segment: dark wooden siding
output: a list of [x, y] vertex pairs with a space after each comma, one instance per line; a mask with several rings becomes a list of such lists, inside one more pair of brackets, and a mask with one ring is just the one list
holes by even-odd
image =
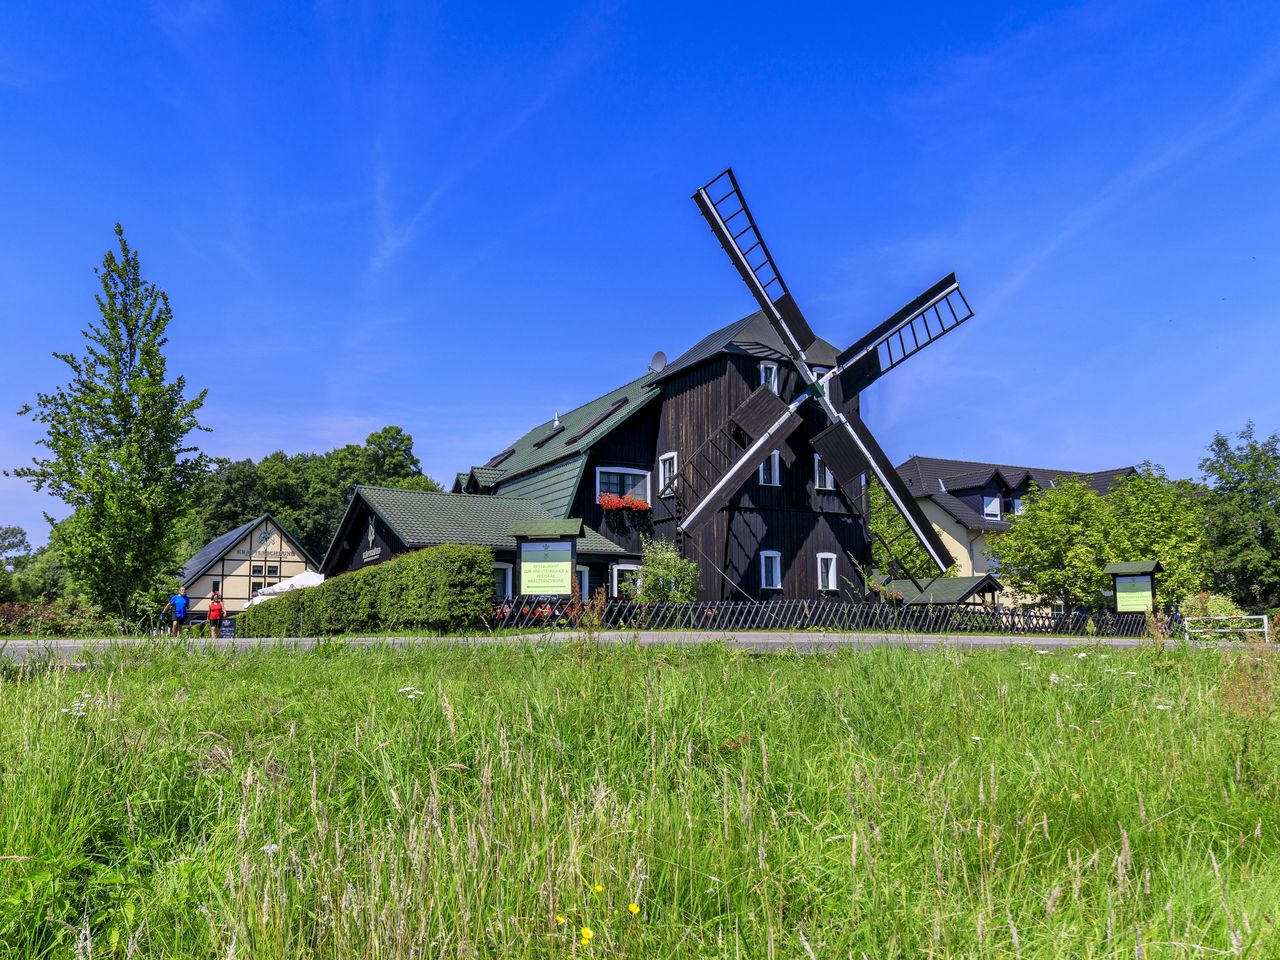
[[[815, 491], [812, 436], [828, 425], [819, 406], [810, 403], [800, 408], [804, 422], [780, 447], [782, 485], [764, 488], [753, 475], [709, 524], [685, 539], [684, 554], [702, 567], [701, 592], [702, 599], [813, 598], [817, 596], [817, 553], [836, 554], [839, 594], [848, 597], [856, 592], [851, 584], [862, 582], [856, 564], [866, 565], [870, 560], [862, 520], [855, 508], [860, 493]], [[722, 355], [664, 382], [662, 396], [591, 448], [570, 513], [638, 556], [643, 535], [675, 540], [675, 524], [664, 502], [656, 499], [651, 515], [622, 511], [603, 511], [596, 502], [596, 469], [615, 466], [649, 471], [651, 496], [657, 495], [656, 463], [660, 454], [675, 451], [682, 465], [759, 383], [759, 358], [742, 355]], [[781, 554], [782, 591], [760, 590], [760, 551], [777, 550]], [[784, 361], [779, 361], [780, 396], [793, 398], [803, 386], [796, 370]], [[608, 584], [608, 568], [591, 567], [591, 589]], [[833, 384], [833, 402], [840, 403], [838, 385]]]

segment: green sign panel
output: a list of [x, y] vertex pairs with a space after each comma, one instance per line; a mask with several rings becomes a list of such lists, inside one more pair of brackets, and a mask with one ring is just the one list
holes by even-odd
[[519, 593], [527, 595], [571, 595], [574, 569], [573, 540], [525, 542], [520, 544], [520, 578]]
[[1149, 575], [1117, 575], [1115, 579], [1117, 612], [1139, 612], [1153, 610], [1152, 579]]

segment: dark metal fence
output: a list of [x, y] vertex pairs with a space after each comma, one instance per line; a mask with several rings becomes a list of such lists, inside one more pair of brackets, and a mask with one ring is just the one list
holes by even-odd
[[896, 605], [885, 603], [791, 600], [672, 603], [644, 603], [618, 597], [586, 607], [567, 598], [518, 597], [501, 602], [495, 609], [492, 624], [496, 629], [579, 629], [590, 625], [607, 630], [747, 631], [756, 630], [823, 630], [835, 632], [881, 631], [886, 632], [1028, 634], [1116, 637], [1142, 637], [1149, 631], [1144, 613], [1051, 613], [949, 605]]

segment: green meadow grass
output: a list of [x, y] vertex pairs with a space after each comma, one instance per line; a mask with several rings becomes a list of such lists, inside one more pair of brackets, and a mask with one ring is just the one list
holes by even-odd
[[87, 671], [12, 668], [0, 676], [0, 957], [408, 958], [413, 957], [1268, 957], [1280, 955], [1280, 794], [1271, 742], [1276, 671], [1272, 655], [1183, 649], [932, 652], [885, 648], [833, 656], [751, 656], [718, 648], [640, 650], [580, 643], [577, 647], [431, 645], [399, 649], [187, 653], [160, 646], [102, 655]]

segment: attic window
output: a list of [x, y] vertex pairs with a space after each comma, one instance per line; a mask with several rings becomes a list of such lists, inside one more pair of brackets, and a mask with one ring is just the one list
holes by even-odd
[[562, 432], [564, 429], [563, 423], [556, 423], [550, 431], [532, 445], [536, 448], [540, 448]]
[[483, 466], [486, 468], [493, 468], [498, 466], [515, 453], [514, 448], [510, 448], [494, 457]]
[[592, 431], [629, 402], [629, 398], [624, 396], [616, 400], [604, 411], [592, 420], [576, 433], [565, 440], [566, 445], [576, 443]]
[[1001, 499], [999, 495], [987, 494], [983, 497], [984, 508], [983, 512], [986, 519], [999, 520], [1001, 517]]

